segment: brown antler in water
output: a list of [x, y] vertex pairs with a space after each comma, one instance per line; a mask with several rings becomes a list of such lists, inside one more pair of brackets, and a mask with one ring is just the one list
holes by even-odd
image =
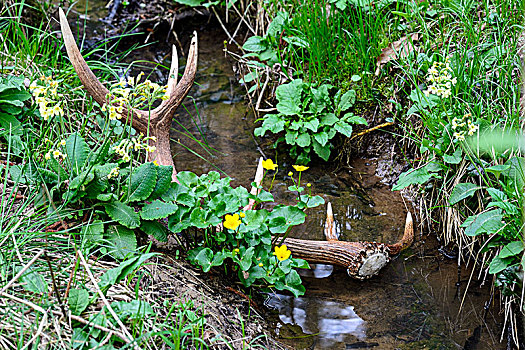
[[[173, 178], [176, 182], [176, 171], [170, 149], [169, 134], [173, 114], [180, 105], [192, 86], [196, 75], [198, 54], [197, 35], [195, 31], [191, 42], [186, 67], [182, 79], [177, 84], [178, 59], [175, 46], [173, 46], [172, 62], [169, 75], [167, 92], [170, 97], [161, 103], [158, 107], [151, 111], [144, 111], [133, 108], [129, 110], [124, 108], [122, 115], [131, 121], [131, 126], [138, 131], [156, 137], [156, 142], [149, 140], [150, 145], [155, 147], [151, 160], [156, 161], [161, 165], [173, 166]], [[107, 101], [108, 89], [98, 80], [86, 63], [77, 46], [63, 10], [59, 9], [60, 22], [67, 53], [76, 72], [87, 91], [101, 106], [112, 101]]]
[[[286, 238], [284, 242], [295, 257], [304, 259], [311, 263], [322, 263], [342, 266], [346, 268], [349, 276], [358, 279], [366, 279], [378, 274], [381, 269], [391, 260], [391, 256], [396, 255], [411, 245], [414, 238], [412, 216], [410, 212], [407, 213], [404, 234], [400, 241], [394, 244], [387, 244], [375, 242], [351, 242], [339, 241], [337, 236], [331, 203], [327, 204], [327, 214], [324, 231], [327, 241], [306, 240], [291, 238]], [[262, 157], [259, 161], [255, 183], [260, 186], [262, 179]], [[254, 202], [251, 202], [244, 210], [252, 209]], [[257, 189], [252, 186], [252, 194], [257, 194]]]

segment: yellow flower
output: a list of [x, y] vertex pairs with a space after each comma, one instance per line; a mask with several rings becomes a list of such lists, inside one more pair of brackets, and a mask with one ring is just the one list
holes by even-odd
[[154, 165], [159, 166], [158, 162], [159, 161], [155, 160], [153, 162]]
[[305, 166], [299, 165], [293, 165], [293, 167], [296, 171], [301, 172], [306, 170], [310, 168]]
[[237, 248], [235, 248], [234, 251], [235, 253], [239, 253], [240, 250]]
[[264, 169], [269, 170], [275, 170], [278, 166], [277, 164], [273, 163], [273, 161], [272, 159], [268, 159], [263, 161], [262, 160], [262, 165]]
[[307, 187], [311, 187], [311, 183], [307, 183], [306, 185]]
[[279, 261], [283, 261], [287, 259], [291, 256], [291, 252], [292, 251], [288, 250], [287, 246], [283, 244], [281, 247], [279, 247], [275, 246], [275, 250], [273, 254], [274, 255], [276, 256]]
[[239, 214], [235, 214], [231, 215], [227, 214], [225, 217], [225, 222], [224, 220], [223, 226], [228, 229], [235, 230], [236, 230], [241, 223], [241, 221], [239, 217]]
[[289, 177], [293, 176], [293, 172], [290, 171], [288, 174], [288, 176], [291, 176]]
[[258, 266], [261, 267], [263, 266], [263, 263], [259, 263]]

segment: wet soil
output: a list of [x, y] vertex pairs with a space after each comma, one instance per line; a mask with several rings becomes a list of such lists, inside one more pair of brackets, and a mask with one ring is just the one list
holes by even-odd
[[[391, 262], [379, 275], [367, 281], [352, 281], [344, 271], [328, 265], [313, 266], [311, 270], [302, 272], [307, 292], [301, 299], [278, 293], [266, 294], [263, 313], [275, 338], [287, 346], [298, 349], [505, 349], [499, 341], [502, 324], [498, 305], [494, 305], [489, 283], [483, 286], [469, 270], [457, 267], [456, 261], [440, 254], [433, 234], [423, 235], [417, 230], [417, 242]], [[207, 18], [191, 24], [199, 33], [199, 67], [195, 84], [184, 104], [174, 116], [172, 150], [178, 170], [190, 170], [198, 174], [216, 170], [231, 177], [233, 184], [249, 187], [255, 173], [257, 161], [262, 153], [278, 162], [279, 168], [271, 191], [279, 202], [291, 202], [294, 196], [286, 190], [292, 181], [286, 174], [294, 169], [287, 155], [259, 146], [266, 143], [253, 137], [255, 118], [243, 98], [243, 92], [232, 69], [234, 63], [223, 52], [224, 33]], [[394, 243], [401, 238], [406, 212], [417, 213], [412, 204], [398, 193], [389, 189], [405, 165], [395, 159], [395, 141], [381, 134], [384, 153], [353, 159], [344, 167], [328, 164], [313, 164], [310, 169], [302, 174], [302, 183], [312, 183], [312, 193], [320, 195], [333, 204], [336, 223], [341, 240], [354, 241], [362, 240]], [[167, 38], [167, 31], [154, 31], [147, 40], [157, 40], [155, 44], [135, 54], [153, 62], [152, 69], [160, 64], [169, 67], [171, 43], [184, 47], [189, 35], [188, 26], [181, 26], [177, 34]], [[306, 223], [295, 229], [292, 236], [305, 239], [322, 239], [326, 207], [310, 210]], [[161, 83], [166, 69], [156, 69], [155, 74]], [[271, 180], [267, 178], [264, 183], [267, 188]], [[224, 291], [225, 285], [215, 287]]]

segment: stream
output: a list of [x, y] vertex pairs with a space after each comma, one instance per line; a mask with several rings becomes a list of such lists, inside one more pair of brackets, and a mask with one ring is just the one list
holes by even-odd
[[[267, 317], [275, 339], [295, 349], [505, 349], [500, 341], [502, 322], [496, 300], [489, 308], [484, 308], [491, 300], [490, 282], [481, 287], [477, 273], [473, 274], [467, 269], [457, 267], [457, 259], [446, 257], [438, 252], [439, 245], [432, 234], [422, 236], [416, 222], [416, 242], [384, 268], [378, 276], [366, 281], [351, 280], [344, 270], [328, 265], [314, 265], [311, 270], [301, 271], [307, 294], [299, 298], [279, 293], [268, 294], [265, 302]], [[255, 118], [244, 98], [245, 90], [237, 81], [232, 68], [234, 61], [224, 55], [223, 48], [224, 32], [213, 22], [195, 27], [199, 35], [199, 59], [196, 83], [174, 117], [172, 150], [178, 170], [190, 170], [198, 174], [214, 170], [231, 177], [234, 185], [251, 186], [261, 152], [253, 136]], [[312, 183], [312, 193], [322, 195], [326, 202], [332, 203], [340, 240], [394, 243], [402, 237], [407, 209], [415, 214], [413, 206], [397, 192], [392, 192], [385, 179], [394, 167], [388, 148], [383, 157], [353, 159], [348, 167], [340, 168], [330, 165], [316, 164], [302, 174], [302, 183]], [[293, 195], [287, 191], [290, 181], [286, 174], [293, 169], [286, 156], [277, 154], [271, 149], [262, 150], [279, 165], [272, 192], [277, 201], [287, 203], [293, 200]], [[291, 235], [296, 238], [322, 240], [326, 209], [325, 205], [309, 211], [305, 223], [294, 230]], [[170, 65], [171, 46], [162, 41], [133, 53], [129, 59], [140, 59]], [[76, 6], [79, 12], [89, 14], [88, 21], [95, 27], [102, 25], [97, 19], [106, 14], [105, 1], [90, 2], [86, 13], [86, 2], [81, 0]], [[165, 83], [166, 69], [155, 70], [154, 80]], [[264, 184], [266, 189], [272, 179], [267, 177]], [[184, 68], [181, 56], [181, 73]]]

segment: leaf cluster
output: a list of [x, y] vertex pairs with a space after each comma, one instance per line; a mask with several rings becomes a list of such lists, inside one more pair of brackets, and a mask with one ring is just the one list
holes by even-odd
[[344, 93], [339, 89], [333, 95], [333, 86], [326, 84], [316, 87], [297, 78], [289, 83], [280, 85], [276, 90], [277, 104], [277, 114], [268, 114], [261, 118], [263, 122], [261, 126], [255, 129], [255, 136], [263, 136], [268, 132], [276, 134], [284, 131], [284, 136], [276, 140], [276, 145], [284, 141], [290, 148], [291, 155], [301, 164], [307, 164], [310, 160], [312, 150], [326, 162], [329, 158], [333, 147], [330, 142], [338, 133], [346, 137], [351, 137], [353, 130], [353, 125], [360, 124], [367, 124], [365, 119], [347, 111], [355, 104], [356, 98], [355, 90], [350, 90]]

